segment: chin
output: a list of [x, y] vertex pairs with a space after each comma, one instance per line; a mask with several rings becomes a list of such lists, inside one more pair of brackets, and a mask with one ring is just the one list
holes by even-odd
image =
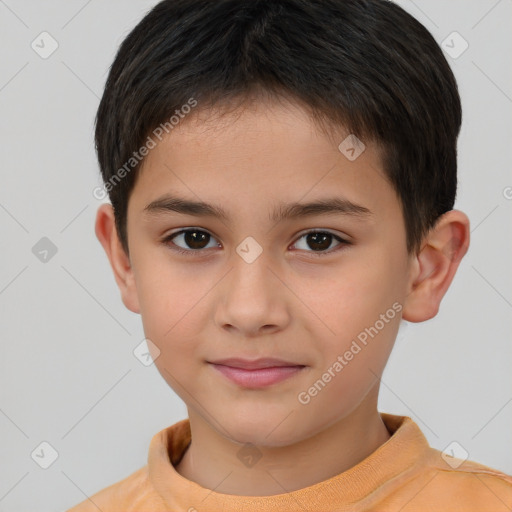
[[279, 418], [269, 417], [263, 419], [254, 414], [252, 417], [236, 418], [235, 416], [229, 423], [223, 422], [225, 429], [224, 434], [232, 441], [244, 445], [249, 444], [264, 447], [281, 447], [288, 446], [300, 440], [296, 426], [290, 425], [286, 426], [281, 414]]

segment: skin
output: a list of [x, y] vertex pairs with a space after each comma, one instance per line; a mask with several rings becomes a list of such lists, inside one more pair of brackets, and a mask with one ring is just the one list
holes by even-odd
[[[267, 104], [261, 101], [218, 120], [199, 110], [179, 125], [148, 154], [129, 200], [127, 220], [129, 256], [122, 250], [114, 225], [112, 206], [103, 203], [97, 211], [96, 233], [107, 254], [126, 308], [141, 315], [146, 337], [161, 351], [154, 363], [165, 380], [187, 405], [193, 440], [176, 469], [184, 477], [219, 493], [258, 496], [279, 494], [303, 488], [337, 475], [363, 460], [391, 437], [377, 410], [380, 379], [395, 341], [401, 319], [417, 323], [434, 317], [469, 245], [469, 218], [457, 209], [446, 213], [426, 237], [418, 254], [407, 255], [404, 221], [396, 193], [384, 177], [378, 147], [367, 141], [365, 150], [354, 162], [347, 159], [336, 147], [348, 135], [341, 130], [338, 140], [324, 134], [297, 103]], [[286, 380], [258, 390], [237, 386], [206, 362], [233, 356], [249, 358], [278, 357], [307, 367]], [[277, 223], [268, 219], [277, 202], [304, 202], [341, 195], [373, 211], [368, 219], [326, 213]], [[309, 389], [350, 346], [358, 334], [374, 324], [396, 301], [403, 307], [307, 404], [299, 403], [298, 394]], [[166, 193], [223, 207], [229, 216], [228, 220], [169, 212], [148, 215], [143, 207]], [[248, 235], [254, 238], [264, 251], [249, 265], [235, 250]], [[201, 245], [191, 246], [182, 235], [164, 243], [164, 236], [192, 227], [209, 234]], [[333, 236], [319, 252], [303, 233], [320, 229], [353, 243], [343, 246]], [[244, 465], [237, 452], [248, 442], [260, 458], [255, 465]], [[173, 252], [173, 243], [184, 250], [195, 251], [196, 256]]]

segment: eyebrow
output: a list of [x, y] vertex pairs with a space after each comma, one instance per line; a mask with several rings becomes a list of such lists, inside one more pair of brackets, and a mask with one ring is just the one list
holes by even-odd
[[[368, 208], [341, 197], [332, 197], [307, 203], [281, 203], [275, 208], [269, 218], [273, 222], [318, 215], [342, 215], [362, 218], [370, 218], [373, 214]], [[174, 212], [187, 215], [219, 218], [225, 221], [229, 221], [229, 216], [223, 208], [200, 201], [194, 201], [166, 194], [145, 206], [144, 212], [150, 216]]]

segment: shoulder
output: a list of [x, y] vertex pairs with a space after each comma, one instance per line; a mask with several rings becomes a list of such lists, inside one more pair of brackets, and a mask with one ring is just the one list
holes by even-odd
[[448, 474], [461, 474], [478, 476], [477, 475], [489, 477], [501, 481], [506, 485], [512, 486], [512, 476], [502, 471], [472, 460], [459, 458], [448, 455], [436, 449], [431, 449], [432, 460], [434, 460], [438, 469], [445, 471]]
[[512, 505], [512, 476], [501, 471], [471, 460], [465, 460], [448, 456], [439, 450], [431, 449], [428, 459], [428, 463], [422, 476], [417, 483], [430, 504], [435, 503], [439, 511], [443, 510], [443, 505], [456, 503], [458, 507], [462, 507], [467, 511], [509, 510]]
[[[130, 510], [138, 504], [144, 502], [144, 505], [152, 505], [154, 501], [154, 497], [148, 476], [148, 468], [147, 465], [130, 474], [125, 478], [95, 493], [65, 512], [98, 512], [99, 509], [103, 512], [126, 512]], [[156, 502], [153, 505], [158, 506]]]

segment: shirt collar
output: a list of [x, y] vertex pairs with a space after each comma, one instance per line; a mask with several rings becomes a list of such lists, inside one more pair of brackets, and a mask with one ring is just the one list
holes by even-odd
[[391, 434], [390, 438], [369, 456], [348, 470], [311, 486], [291, 492], [269, 496], [240, 496], [218, 493], [203, 487], [181, 476], [174, 467], [180, 460], [191, 440], [191, 433], [189, 419], [182, 420], [156, 434], [151, 440], [148, 458], [148, 468], [149, 478], [155, 490], [169, 508], [177, 511], [204, 510], [211, 512], [274, 512], [278, 510], [282, 512], [317, 510], [327, 512], [340, 510], [340, 506], [359, 501], [405, 471], [409, 470], [423, 460], [430, 448], [427, 440], [415, 422], [409, 416], [399, 416], [380, 412], [381, 418]]

